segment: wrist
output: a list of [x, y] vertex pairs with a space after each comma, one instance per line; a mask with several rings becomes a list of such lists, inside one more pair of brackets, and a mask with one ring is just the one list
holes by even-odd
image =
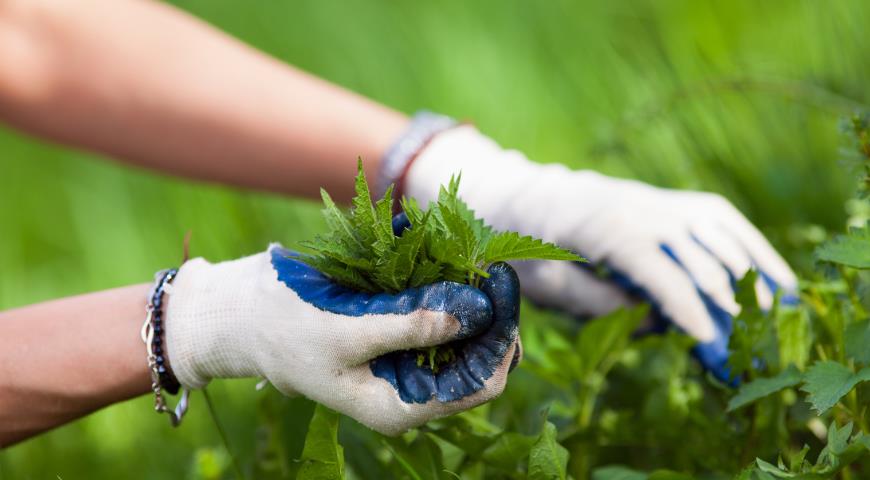
[[405, 179], [409, 169], [418, 156], [437, 135], [456, 126], [457, 122], [449, 117], [423, 110], [416, 113], [404, 130], [394, 141], [381, 157], [375, 183], [375, 194], [377, 198], [381, 198], [392, 183], [395, 187], [394, 196], [399, 199], [404, 194]]

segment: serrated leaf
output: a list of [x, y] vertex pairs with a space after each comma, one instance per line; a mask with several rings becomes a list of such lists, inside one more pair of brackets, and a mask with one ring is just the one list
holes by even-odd
[[419, 206], [418, 202], [413, 198], [403, 197], [400, 202], [403, 211], [408, 218], [412, 226], [412, 228], [416, 226], [420, 226], [424, 224], [426, 220], [426, 215]]
[[355, 195], [352, 200], [351, 205], [351, 209], [350, 220], [357, 237], [363, 245], [372, 245], [376, 242], [378, 237], [376, 233], [377, 223], [377, 217], [370, 193], [369, 187], [362, 166], [361, 160], [358, 160], [358, 172], [355, 178]]
[[870, 223], [861, 228], [852, 228], [848, 235], [839, 235], [818, 247], [815, 253], [817, 259], [821, 261], [834, 263], [860, 269], [866, 269], [870, 268]]
[[532, 259], [540, 259], [585, 262], [583, 258], [569, 251], [550, 243], [546, 243], [539, 239], [535, 239], [529, 236], [522, 236], [515, 232], [500, 232], [492, 234], [486, 245], [482, 261], [487, 264], [502, 261]]
[[388, 292], [397, 292], [408, 287], [410, 278], [415, 268], [416, 259], [421, 248], [425, 233], [424, 228], [406, 230], [402, 237], [396, 238], [395, 249], [385, 253], [381, 258], [381, 262], [375, 268], [374, 277], [378, 285], [389, 287]]
[[300, 255], [294, 258], [307, 264], [338, 283], [356, 290], [374, 293], [380, 291], [373, 283], [368, 280], [366, 276], [354, 268], [325, 257], [317, 256]]
[[346, 242], [358, 248], [363, 246], [356, 237], [355, 231], [345, 213], [339, 209], [325, 189], [321, 188], [321, 196], [325, 208], [321, 210], [327, 223], [333, 235], [342, 238]]
[[568, 477], [566, 472], [568, 457], [568, 450], [557, 442], [557, 430], [554, 424], [548, 421], [544, 426], [543, 430], [537, 440], [531, 448], [529, 456], [528, 479], [533, 480], [547, 480], [558, 479], [564, 480]]
[[467, 219], [462, 216], [448, 205], [440, 203], [437, 206], [437, 215], [433, 215], [440, 223], [450, 241], [455, 244], [460, 256], [464, 259], [473, 262], [475, 259], [475, 248], [479, 243], [479, 239], [474, 229]]
[[343, 242], [339, 239], [328, 239], [318, 236], [312, 241], [306, 241], [300, 242], [300, 245], [309, 249], [315, 252], [321, 256], [328, 257], [339, 262], [351, 267], [367, 271], [371, 271], [375, 268], [370, 259], [360, 257], [357, 253], [353, 251]]
[[428, 260], [423, 260], [414, 267], [414, 270], [408, 282], [408, 286], [412, 288], [421, 286], [433, 283], [442, 279], [442, 266]]
[[[492, 262], [513, 259], [549, 259], [582, 260], [577, 256], [550, 244], [513, 234], [495, 235], [458, 196], [459, 176], [452, 178], [448, 185], [440, 189], [438, 202], [431, 204], [425, 213], [414, 199], [403, 198], [401, 204], [411, 224], [411, 235], [396, 237], [392, 230], [392, 185], [383, 197], [373, 204], [369, 187], [360, 159], [354, 185], [355, 194], [349, 214], [343, 213], [326, 192], [322, 191], [324, 206], [323, 213], [330, 231], [302, 245], [316, 253], [301, 259], [339, 283], [355, 289], [370, 292], [395, 292], [410, 286], [419, 286], [442, 280], [478, 285], [481, 278], [489, 277], [485, 267]], [[485, 252], [490, 252], [490, 258], [486, 258]]]
[[802, 375], [800, 371], [791, 364], [787, 369], [781, 372], [777, 375], [769, 378], [761, 378], [748, 383], [743, 384], [736, 395], [729, 400], [727, 410], [730, 412], [783, 389], [797, 385], [802, 379]]
[[800, 389], [808, 394], [808, 400], [818, 413], [822, 414], [831, 408], [845, 395], [860, 382], [870, 380], [870, 367], [866, 367], [855, 374], [846, 366], [837, 362], [828, 360], [826, 361], [819, 361], [809, 368], [804, 375], [804, 384]]
[[344, 478], [344, 454], [342, 446], [338, 442], [337, 436], [340, 414], [322, 405], [318, 404], [315, 408], [314, 414], [310, 422], [308, 432], [306, 436], [297, 478], [304, 479], [314, 479], [331, 480]]
[[392, 195], [393, 185], [389, 185], [384, 197], [377, 201], [374, 210], [375, 219], [374, 230], [376, 240], [373, 246], [374, 251], [378, 254], [391, 251], [395, 248], [395, 242], [396, 238], [392, 228]]

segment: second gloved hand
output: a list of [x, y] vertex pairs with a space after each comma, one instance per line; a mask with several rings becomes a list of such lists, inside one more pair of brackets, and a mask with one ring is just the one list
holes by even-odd
[[702, 364], [722, 380], [729, 380], [727, 343], [732, 330], [731, 317], [740, 310], [734, 299], [733, 282], [754, 267], [761, 273], [756, 289], [762, 308], [769, 308], [777, 288], [793, 293], [797, 287], [796, 276], [760, 233], [728, 200], [711, 193], [669, 190], [634, 181], [612, 178], [590, 171], [573, 171], [560, 164], [541, 165], [530, 161], [516, 150], [505, 150], [470, 126], [461, 126], [438, 133], [411, 164], [404, 179], [404, 193], [425, 202], [436, 198], [439, 186], [461, 171], [460, 195], [487, 223], [499, 229], [512, 230], [556, 243], [590, 259], [604, 274], [571, 263], [546, 261], [516, 263], [525, 294], [538, 303], [580, 316], [599, 315], [638, 301], [651, 301], [658, 318], [666, 319], [699, 341], [694, 352]]
[[[264, 377], [285, 394], [301, 394], [345, 414], [382, 433], [397, 434], [432, 419], [465, 410], [498, 396], [503, 391], [509, 369], [518, 354], [519, 284], [513, 269], [505, 264], [493, 265], [481, 289], [448, 281], [393, 294], [371, 294], [355, 292], [338, 285], [314, 269], [293, 258], [295, 254], [275, 244], [266, 252], [230, 262], [211, 264], [200, 258], [184, 263], [169, 291], [166, 340], [170, 365], [182, 386], [201, 388], [213, 378]], [[458, 359], [436, 372], [417, 364], [417, 354], [409, 349], [438, 345], [450, 342]]]

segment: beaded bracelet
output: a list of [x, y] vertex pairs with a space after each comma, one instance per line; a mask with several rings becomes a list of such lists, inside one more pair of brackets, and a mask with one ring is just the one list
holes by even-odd
[[168, 413], [172, 426], [178, 426], [188, 407], [189, 390], [184, 388], [179, 402], [174, 410], [169, 408], [164, 398], [163, 390], [173, 394], [178, 392], [180, 385], [166, 366], [166, 359], [163, 346], [163, 335], [164, 331], [163, 320], [163, 298], [166, 288], [178, 273], [178, 269], [168, 269], [158, 272], [155, 276], [156, 281], [149, 294], [146, 306], [146, 318], [141, 330], [141, 337], [146, 346], [147, 358], [152, 380], [152, 389], [155, 395], [155, 410], [159, 413]]
[[423, 110], [416, 113], [407, 128], [387, 151], [381, 160], [381, 164], [375, 186], [375, 191], [378, 198], [383, 196], [390, 184], [394, 184], [396, 188], [393, 194], [400, 199], [402, 187], [401, 181], [407, 172], [410, 165], [418, 154], [436, 135], [457, 125], [457, 121], [449, 117]]

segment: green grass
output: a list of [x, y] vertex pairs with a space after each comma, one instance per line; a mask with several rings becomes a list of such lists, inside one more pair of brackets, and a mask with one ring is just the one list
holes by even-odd
[[[281, 59], [404, 111], [426, 108], [475, 121], [485, 133], [541, 162], [557, 162], [640, 179], [664, 186], [718, 191], [732, 199], [801, 270], [809, 267], [802, 225], [843, 228], [843, 204], [853, 185], [836, 162], [836, 117], [870, 101], [864, 87], [870, 67], [870, 5], [860, 0], [836, 2], [725, 2], [682, 0], [626, 2], [489, 0], [477, 2], [261, 1], [195, 0], [175, 3]], [[292, 245], [325, 228], [313, 203], [184, 182], [106, 163], [94, 156], [47, 145], [6, 130], [0, 131], [0, 309], [149, 279], [154, 270], [179, 263], [183, 232], [193, 230], [192, 252], [215, 261], [260, 251], [273, 239]], [[174, 431], [152, 411], [147, 396], [112, 408], [0, 453], [0, 479], [56, 478], [176, 478], [192, 475], [195, 450], [220, 445], [201, 397], [196, 395], [186, 425]], [[252, 457], [260, 396], [251, 381], [227, 381], [209, 387], [238, 456]], [[310, 404], [298, 401], [280, 407], [288, 452], [298, 451]], [[520, 370], [507, 389], [534, 387], [532, 378]], [[541, 314], [525, 309], [524, 329], [538, 320]]]

